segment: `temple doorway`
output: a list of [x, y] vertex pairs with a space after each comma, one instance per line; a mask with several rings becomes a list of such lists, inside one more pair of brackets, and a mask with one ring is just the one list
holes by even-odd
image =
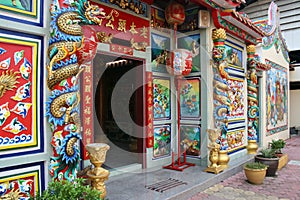
[[143, 110], [143, 61], [125, 57], [118, 57], [117, 55], [98, 53], [93, 62], [94, 96], [94, 105], [95, 109], [94, 120], [94, 136], [95, 142], [102, 142], [106, 143], [110, 146], [110, 150], [107, 153], [106, 160], [103, 167], [110, 169], [119, 169], [126, 166], [135, 165], [142, 166], [143, 158], [143, 121], [144, 117]]

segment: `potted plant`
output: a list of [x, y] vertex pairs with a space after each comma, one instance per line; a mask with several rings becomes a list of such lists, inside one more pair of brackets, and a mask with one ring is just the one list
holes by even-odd
[[274, 140], [274, 138], [270, 144], [271, 149], [273, 149], [274, 150], [277, 157], [279, 157], [279, 161], [278, 168], [279, 170], [285, 166], [287, 164], [288, 160], [288, 155], [282, 153], [282, 149], [286, 146], [286, 142], [282, 139]]
[[281, 150], [285, 147], [286, 143], [283, 139], [274, 140], [274, 138], [270, 144], [272, 150], [273, 149], [279, 158], [282, 154], [282, 151]]
[[266, 176], [276, 176], [276, 174], [278, 167], [279, 159], [275, 154], [275, 150], [270, 148], [266, 148], [259, 151], [259, 154], [255, 156], [255, 160], [256, 162], [260, 162], [269, 166], [266, 173]]
[[268, 166], [262, 163], [258, 162], [249, 162], [251, 163], [246, 163], [244, 166], [244, 172], [247, 178], [248, 182], [252, 183], [253, 184], [262, 184], [266, 175], [266, 173]]
[[43, 191], [41, 195], [38, 194], [34, 197], [29, 198], [32, 200], [90, 200], [101, 199], [100, 196], [100, 192], [97, 190], [92, 189], [88, 184], [88, 186], [84, 185], [85, 181], [85, 179], [79, 178], [74, 180], [74, 182], [66, 181], [67, 180], [60, 181], [52, 180], [48, 185], [47, 189]]

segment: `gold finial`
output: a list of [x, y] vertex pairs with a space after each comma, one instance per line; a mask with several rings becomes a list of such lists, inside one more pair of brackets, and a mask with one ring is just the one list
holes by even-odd
[[248, 54], [255, 54], [256, 48], [255, 50], [255, 45], [249, 45], [246, 47], [247, 53]]
[[227, 37], [226, 38], [226, 33], [225, 29], [221, 28], [217, 29], [213, 29], [212, 33], [212, 37], [213, 41], [225, 41]]

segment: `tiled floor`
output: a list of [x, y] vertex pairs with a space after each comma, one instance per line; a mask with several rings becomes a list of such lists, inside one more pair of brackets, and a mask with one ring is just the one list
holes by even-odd
[[300, 200], [300, 152], [299, 154], [300, 146], [300, 136], [295, 136], [288, 140], [287, 141], [287, 145], [283, 152], [289, 154], [289, 162], [282, 170], [278, 171], [278, 177], [266, 177], [262, 185], [253, 185], [247, 182], [243, 171], [205, 190], [190, 198], [190, 200], [214, 200], [225, 199], [244, 200], [242, 199], [251, 200], [278, 199], [282, 200], [286, 199], [295, 200]]
[[[247, 182], [243, 172], [242, 167], [245, 162], [253, 159], [253, 156], [247, 155], [241, 160], [237, 161], [231, 161], [228, 169], [218, 175], [204, 172], [205, 167], [197, 166], [188, 168], [181, 172], [159, 168], [148, 171], [139, 171], [135, 173], [127, 173], [116, 176], [110, 177], [106, 183], [107, 191], [107, 198], [111, 200], [163, 200], [167, 199], [178, 200], [222, 200], [226, 199], [243, 200], [262, 200], [281, 199], [300, 200], [300, 144], [300, 136], [295, 136], [287, 141], [287, 145], [283, 152], [288, 154], [290, 160], [287, 166], [280, 170], [277, 177], [266, 177], [263, 185], [253, 185]], [[187, 184], [177, 186], [164, 192], [157, 192], [146, 188], [145, 186], [151, 184], [167, 179], [171, 178], [186, 182]]]

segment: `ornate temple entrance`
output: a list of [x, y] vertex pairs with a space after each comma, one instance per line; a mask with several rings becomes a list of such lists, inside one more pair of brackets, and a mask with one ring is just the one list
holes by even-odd
[[93, 61], [94, 103], [95, 110], [94, 117], [94, 141], [97, 142], [107, 143], [111, 147], [107, 154], [105, 165], [108, 169], [113, 169], [136, 164], [141, 166], [142, 162], [143, 142], [143, 86], [143, 61], [130, 59], [125, 57], [118, 57], [117, 55], [98, 53]]

